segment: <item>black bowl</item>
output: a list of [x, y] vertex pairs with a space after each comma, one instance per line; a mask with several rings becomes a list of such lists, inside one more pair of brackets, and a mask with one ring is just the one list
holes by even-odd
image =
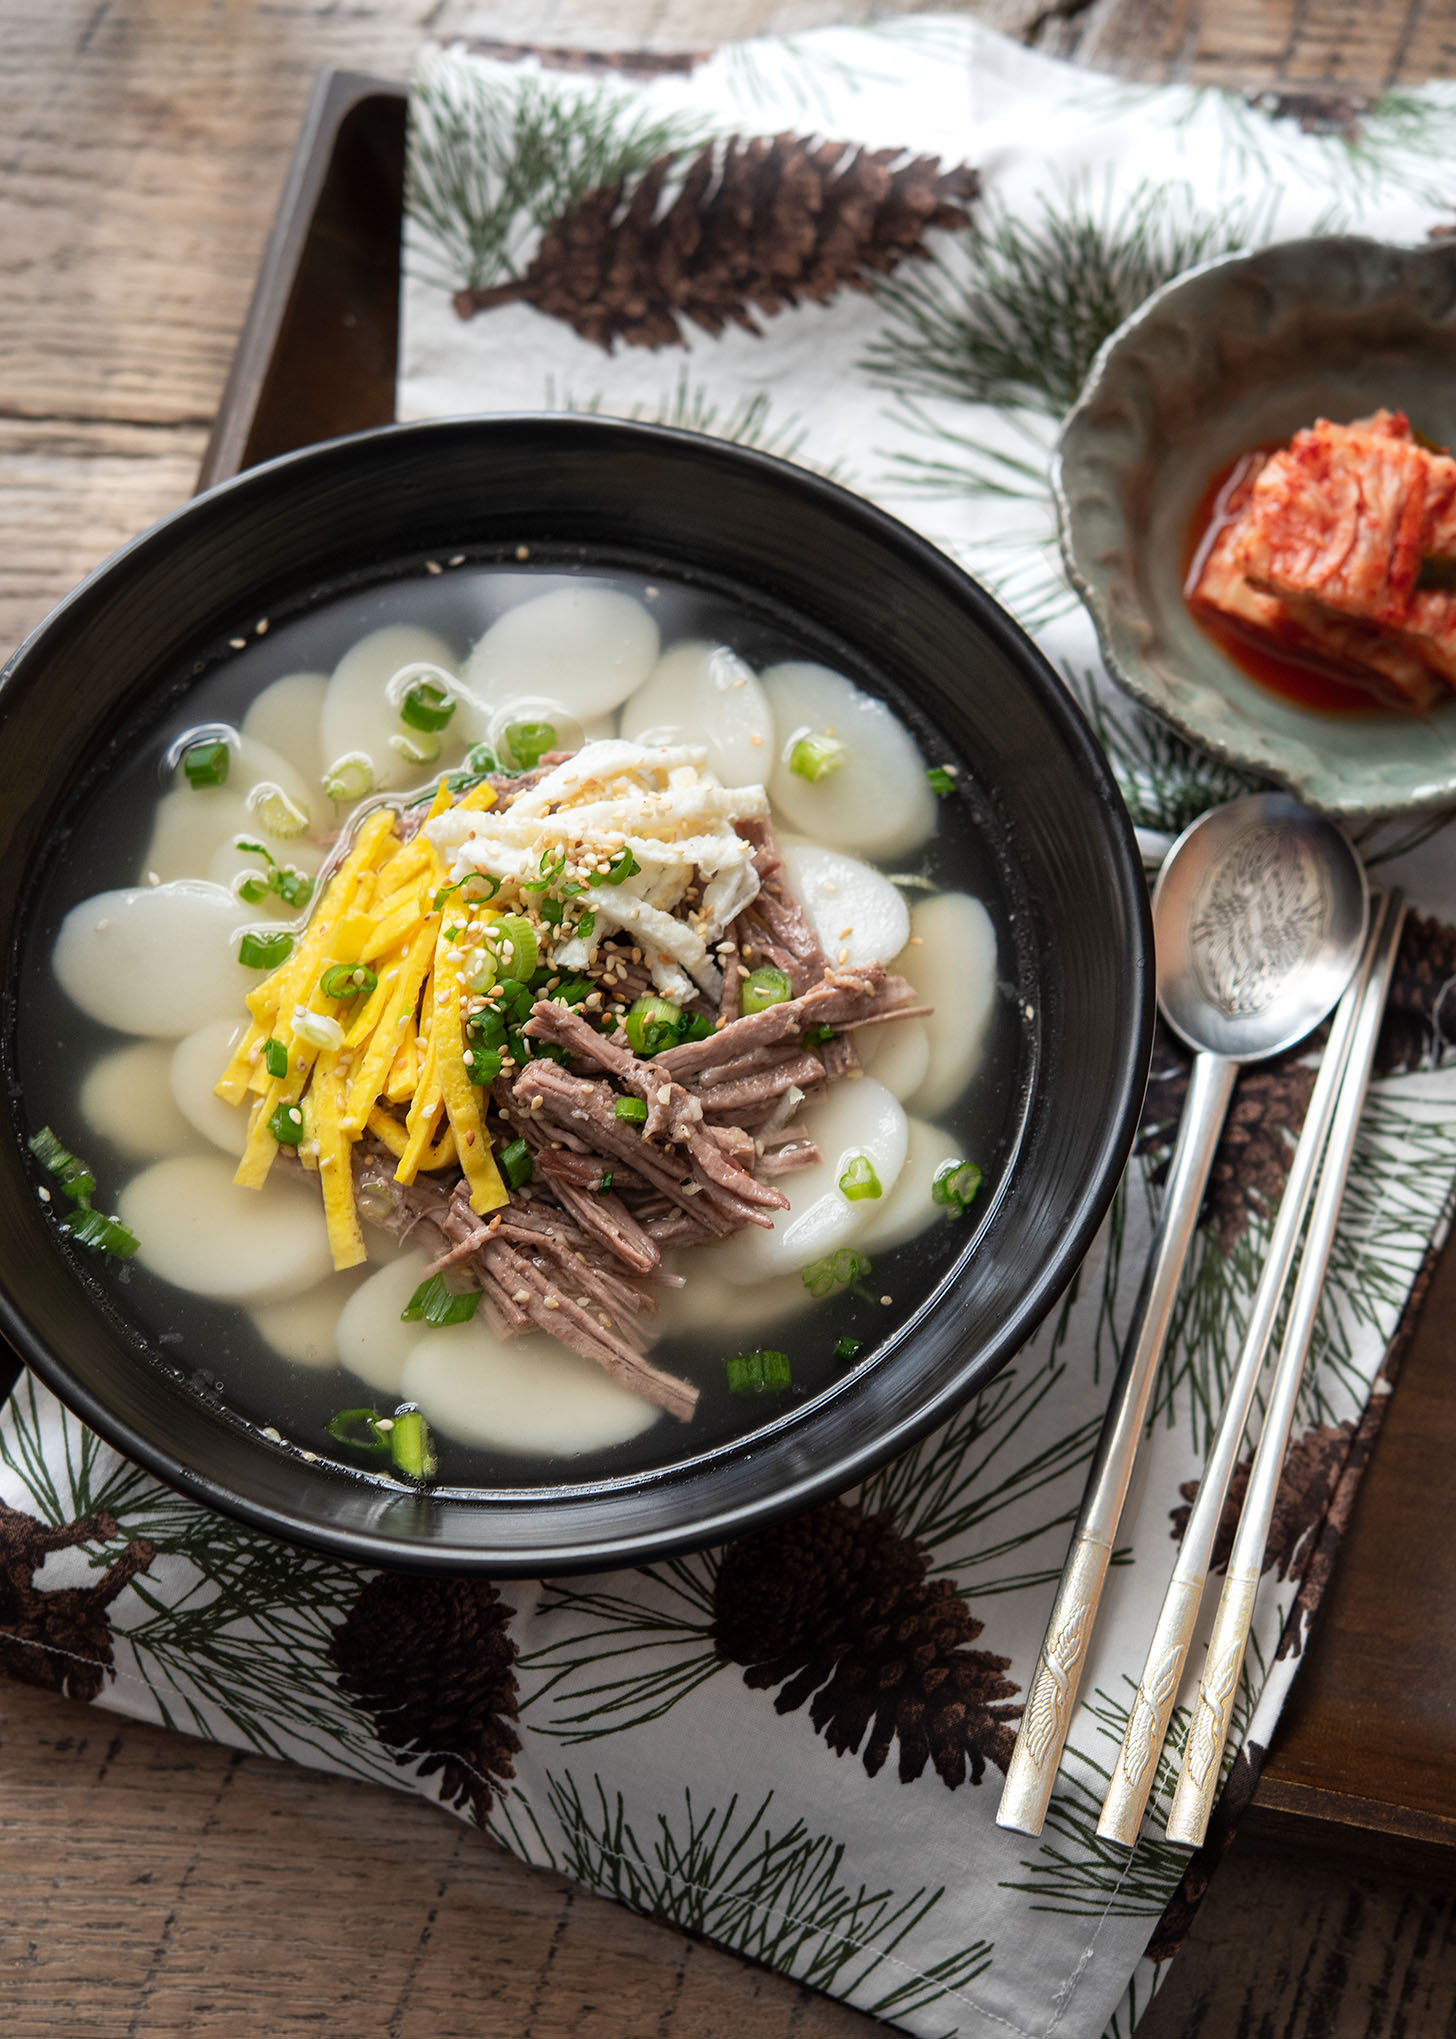
[[[1130, 1147], [1147, 1071], [1152, 1013], [1151, 938], [1144, 882], [1126, 814], [1102, 753], [1051, 668], [998, 604], [936, 549], [863, 501], [797, 468], [694, 435], [601, 420], [550, 417], [448, 421], [383, 429], [283, 457], [204, 494], [122, 550], [87, 579], [19, 650], [0, 679], [0, 934], [7, 962], [3, 1036], [11, 1129], [0, 1145], [0, 1329], [68, 1406], [120, 1450], [184, 1492], [267, 1531], [357, 1559], [419, 1568], [538, 1573], [623, 1563], [727, 1538], [844, 1489], [947, 1417], [997, 1372], [1031, 1334], [1071, 1277], [1107, 1207]], [[1017, 901], [1022, 977], [1035, 991], [1023, 1047], [1021, 1137], [999, 1194], [951, 1270], [871, 1364], [745, 1439], [661, 1472], [512, 1493], [403, 1493], [274, 1445], [185, 1385], [186, 1356], [147, 1350], [78, 1272], [37, 1199], [17, 1079], [18, 971], [27, 900], [82, 772], [111, 744], [141, 730], [257, 616], [283, 613], [346, 577], [381, 577], [441, 554], [512, 560], [521, 544], [550, 562], [593, 563], [702, 580], [786, 621], [799, 637], [934, 730], [964, 762], [970, 799]]]

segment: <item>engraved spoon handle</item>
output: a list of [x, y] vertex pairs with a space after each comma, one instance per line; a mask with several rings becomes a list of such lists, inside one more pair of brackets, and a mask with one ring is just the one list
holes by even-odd
[[1202, 1844], [1216, 1793], [1282, 1469], [1354, 1147], [1404, 916], [1398, 893], [1389, 897], [1376, 963], [1364, 991], [1358, 1023], [1310, 1219], [1308, 1235], [1290, 1301], [1287, 1324], [1203, 1671], [1166, 1831], [1168, 1840], [1195, 1848]]
[[1168, 1176], [1161, 1219], [1105, 1417], [1074, 1536], [1027, 1699], [996, 1817], [999, 1825], [1035, 1836], [1041, 1832], [1076, 1696], [1116, 1531], [1128, 1490], [1149, 1396], [1166, 1337], [1178, 1286], [1239, 1065], [1225, 1056], [1202, 1052], [1194, 1058], [1183, 1116]]
[[1378, 948], [1385, 900], [1377, 896], [1360, 962], [1339, 1003], [1275, 1220], [1240, 1352], [1130, 1711], [1097, 1828], [1098, 1835], [1130, 1848], [1136, 1841], [1193, 1636], [1232, 1473], [1265, 1362], [1342, 1087], [1364, 992]]

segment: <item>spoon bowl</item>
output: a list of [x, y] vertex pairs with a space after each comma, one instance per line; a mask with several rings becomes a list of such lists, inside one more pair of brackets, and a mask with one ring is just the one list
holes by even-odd
[[1240, 1063], [1276, 1055], [1302, 1039], [1329, 1014], [1348, 982], [1363, 945], [1369, 913], [1369, 891], [1363, 867], [1343, 832], [1284, 793], [1248, 795], [1204, 814], [1179, 835], [1164, 864], [1153, 895], [1158, 1003], [1166, 1022], [1189, 1047]]

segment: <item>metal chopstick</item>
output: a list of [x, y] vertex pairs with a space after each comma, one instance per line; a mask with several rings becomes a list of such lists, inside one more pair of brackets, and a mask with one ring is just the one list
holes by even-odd
[[1365, 991], [1380, 942], [1388, 901], [1378, 894], [1373, 897], [1370, 923], [1359, 965], [1338, 1006], [1274, 1224], [1240, 1352], [1159, 1615], [1113, 1769], [1097, 1830], [1099, 1836], [1131, 1848], [1136, 1841], [1192, 1640], [1229, 1485], [1327, 1144]]
[[1389, 895], [1379, 952], [1365, 991], [1289, 1307], [1284, 1340], [1276, 1363], [1263, 1425], [1207, 1651], [1166, 1830], [1168, 1840], [1193, 1847], [1201, 1846], [1216, 1793], [1288, 1442], [1349, 1171], [1405, 913], [1399, 894]]

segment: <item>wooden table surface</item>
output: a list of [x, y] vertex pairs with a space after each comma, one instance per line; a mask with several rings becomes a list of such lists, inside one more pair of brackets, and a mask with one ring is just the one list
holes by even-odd
[[[713, 2039], [738, 2031], [819, 2039], [880, 2028], [791, 1984], [516, 1864], [423, 1802], [195, 1743], [40, 1693], [0, 1683], [0, 2030], [21, 2039], [81, 2033], [287, 2036], [327, 2028], [360, 2035]], [[739, 34], [913, 11], [914, 0], [542, 0], [482, 7], [449, 0], [0, 0], [0, 648], [8, 648], [99, 557], [190, 492], [315, 68], [324, 63], [403, 77], [419, 40], [464, 29], [512, 40], [693, 46]], [[1456, 1560], [1433, 1529], [1456, 1511], [1456, 1461], [1443, 1439], [1456, 1295], [1456, 1255], [1448, 1257], [1356, 1511], [1346, 1557], [1249, 1822], [1218, 1874], [1171, 1979], [1140, 2027], [1145, 2039], [1243, 2034], [1317, 2038], [1456, 2032], [1456, 1902], [1448, 1893], [1456, 1832], [1456, 1685], [1432, 1674], [1456, 1655], [1431, 1612], [1456, 1605]], [[1350, 95], [1456, 73], [1456, 0], [984, 0], [966, 9], [1045, 50], [1137, 76]], [[1416, 1691], [1429, 1715], [1421, 1762], [1370, 1764], [1393, 1699]], [[1383, 1591], [1360, 1552], [1404, 1550], [1405, 1572]], [[1350, 1835], [1365, 1835], [1365, 1859], [1352, 1869]]]

